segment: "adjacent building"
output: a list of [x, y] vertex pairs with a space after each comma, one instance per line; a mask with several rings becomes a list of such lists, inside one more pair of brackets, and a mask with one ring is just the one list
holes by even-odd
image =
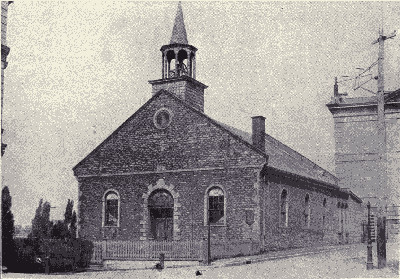
[[[400, 89], [384, 93], [385, 136], [378, 134], [379, 129], [378, 125], [377, 102], [376, 96], [350, 98], [340, 93], [336, 82], [334, 89], [334, 96], [327, 106], [332, 114], [334, 121], [334, 132], [336, 147], [335, 157], [336, 169], [336, 174], [339, 179], [339, 186], [351, 189], [356, 195], [362, 198], [365, 202], [369, 201], [373, 209], [373, 215], [387, 216], [388, 221], [388, 229], [390, 233], [398, 234], [400, 222], [398, 211], [400, 201]], [[385, 146], [384, 145], [385, 154], [380, 155], [380, 142], [383, 138]]]
[[[3, 118], [3, 112], [4, 90], [4, 71], [6, 68], [8, 63], [7, 62], [7, 57], [10, 51], [10, 49], [7, 45], [7, 24], [8, 10], [8, 6], [13, 2], [11, 1], [1, 1], [1, 118], [2, 120]], [[1, 140], [1, 155], [3, 156], [4, 153], [7, 145]], [[1, 119], [1, 133], [3, 135], [2, 121]]]

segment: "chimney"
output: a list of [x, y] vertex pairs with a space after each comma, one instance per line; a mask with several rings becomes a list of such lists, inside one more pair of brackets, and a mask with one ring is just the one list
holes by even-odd
[[255, 116], [253, 117], [252, 118], [252, 142], [253, 146], [259, 149], [264, 152], [265, 152], [265, 117], [261, 116]]

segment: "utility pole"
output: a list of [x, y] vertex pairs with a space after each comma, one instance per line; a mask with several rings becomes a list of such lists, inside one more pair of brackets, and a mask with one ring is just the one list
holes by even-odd
[[379, 169], [379, 189], [386, 189], [387, 183], [387, 162], [386, 139], [385, 110], [384, 105], [385, 105], [384, 94], [384, 40], [391, 39], [396, 36], [396, 31], [391, 34], [387, 36], [383, 36], [383, 28], [379, 28], [379, 36], [377, 40], [372, 43], [373, 44], [379, 43], [378, 64], [378, 78], [377, 107], [377, 129], [379, 140], [378, 139]]

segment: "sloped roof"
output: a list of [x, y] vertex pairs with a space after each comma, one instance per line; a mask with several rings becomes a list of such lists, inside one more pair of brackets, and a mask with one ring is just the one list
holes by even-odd
[[181, 4], [181, 2], [179, 1], [176, 15], [172, 33], [170, 44], [188, 44], [186, 29], [185, 27], [183, 15]]
[[[316, 164], [307, 158], [283, 143], [268, 134], [265, 134], [265, 151], [267, 155], [269, 155], [268, 165], [274, 168], [302, 176], [334, 184], [338, 181], [338, 178], [326, 170]], [[252, 144], [252, 138], [251, 134], [220, 122], [218, 123], [250, 144]]]

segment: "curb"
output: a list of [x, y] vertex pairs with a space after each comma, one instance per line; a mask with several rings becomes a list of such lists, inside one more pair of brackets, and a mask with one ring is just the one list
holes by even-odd
[[[324, 252], [328, 252], [340, 250], [345, 249], [355, 244], [346, 244], [348, 245], [333, 246], [329, 246], [325, 248], [319, 249], [316, 251], [303, 252], [294, 253], [296, 254], [280, 255], [263, 257], [252, 259], [245, 259], [237, 261], [226, 263], [222, 263], [220, 264], [216, 263], [209, 265], [177, 265], [165, 266], [165, 269], [174, 268], [182, 268], [193, 267], [203, 271], [208, 269], [212, 269], [224, 267], [236, 266], [245, 265], [263, 262], [290, 258], [310, 255], [317, 254]], [[103, 268], [95, 269], [90, 268], [85, 271], [87, 272], [95, 272], [104, 271], [102, 272], [115, 271], [146, 270], [157, 270], [153, 267], [140, 267], [138, 268], [111, 268], [107, 269]]]
[[351, 244], [350, 245], [342, 246], [341, 247], [333, 246], [328, 247], [328, 249], [321, 249], [317, 251], [312, 251], [308, 252], [300, 253], [285, 255], [280, 255], [261, 258], [257, 258], [253, 260], [243, 260], [235, 262], [231, 262], [229, 263], [211, 266], [205, 266], [211, 268], [216, 268], [234, 266], [244, 265], [263, 262], [290, 258], [309, 255], [322, 253], [323, 252], [328, 252], [340, 250], [348, 248]]

